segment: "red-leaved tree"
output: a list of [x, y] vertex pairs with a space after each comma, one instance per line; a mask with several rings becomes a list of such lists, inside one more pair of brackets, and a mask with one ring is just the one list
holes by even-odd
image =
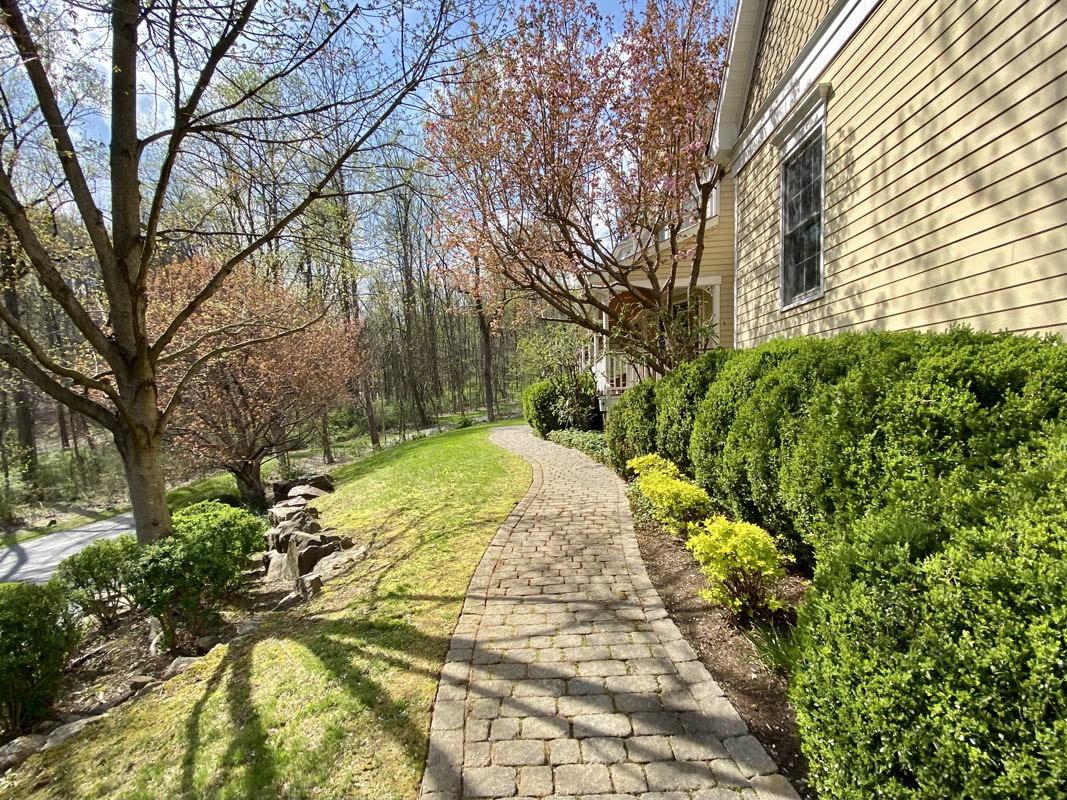
[[515, 33], [499, 44], [483, 46], [441, 93], [441, 117], [428, 125], [428, 150], [446, 185], [443, 197], [449, 229], [460, 233], [459, 259], [473, 275], [475, 267], [503, 278], [508, 288], [537, 296], [564, 320], [607, 335], [654, 369], [663, 370], [692, 355], [707, 337], [687, 312], [675, 320], [671, 296], [678, 290], [695, 288], [700, 274], [705, 229], [717, 174], [706, 150], [725, 49], [725, 22], [710, 0], [651, 0], [640, 13], [627, 9], [619, 32], [584, 0], [533, 0], [516, 12]]
[[[358, 328], [323, 309], [320, 301], [270, 282], [248, 269], [240, 269], [190, 321], [189, 333], [196, 347], [187, 358], [213, 344], [216, 350], [229, 339], [270, 338], [275, 331], [287, 331], [297, 324], [300, 330], [263, 345], [223, 353], [204, 365], [181, 391], [181, 399], [168, 432], [172, 453], [188, 464], [225, 469], [235, 477], [244, 504], [263, 509], [267, 501], [260, 470], [265, 459], [305, 445], [314, 437], [323, 415], [348, 401], [351, 389], [367, 362], [357, 343]], [[169, 306], [183, 303], [215, 266], [201, 259], [168, 266], [157, 273], [152, 290], [161, 314], [165, 319]], [[166, 384], [188, 371], [189, 364], [178, 361], [165, 370], [163, 380]]]

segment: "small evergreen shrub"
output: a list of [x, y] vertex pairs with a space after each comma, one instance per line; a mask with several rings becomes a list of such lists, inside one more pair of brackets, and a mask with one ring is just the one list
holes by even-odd
[[686, 546], [693, 554], [709, 584], [703, 593], [707, 599], [728, 609], [738, 617], [761, 617], [780, 608], [781, 604], [774, 594], [774, 583], [784, 577], [783, 557], [778, 551], [770, 534], [757, 526], [743, 522], [733, 522], [721, 516], [706, 519], [701, 525], [693, 524]]
[[461, 415], [454, 425], [454, 429], [463, 429], [471, 427], [474, 423], [474, 418], [465, 415]]
[[703, 354], [691, 362], [681, 364], [656, 383], [655, 390], [656, 423], [655, 444], [656, 451], [676, 464], [684, 473], [692, 475], [692, 465], [689, 452], [696, 409], [727, 361], [737, 351], [716, 349]]
[[189, 507], [174, 515], [174, 534], [142, 549], [130, 569], [130, 591], [137, 603], [160, 620], [166, 643], [174, 646], [182, 632], [192, 639], [218, 622], [217, 608], [221, 600], [240, 585], [249, 554], [263, 549], [262, 522], [250, 512], [208, 500]]
[[62, 587], [54, 582], [43, 585], [24, 583], [0, 583], [0, 721], [5, 732], [12, 734], [22, 733], [47, 716], [54, 700], [67, 662], [81, 636]]
[[525, 389], [522, 397], [523, 413], [526, 420], [543, 439], [552, 431], [566, 429], [591, 430], [597, 426], [598, 414], [594, 380], [591, 375], [582, 374], [575, 376], [559, 376], [532, 384]]
[[55, 580], [64, 587], [69, 601], [78, 607], [84, 615], [95, 617], [103, 625], [114, 624], [123, 609], [132, 603], [126, 587], [129, 566], [137, 556], [137, 542], [134, 536], [127, 534], [114, 539], [98, 540], [60, 562], [55, 573]]
[[638, 477], [636, 483], [640, 492], [648, 501], [653, 517], [673, 533], [680, 535], [686, 532], [688, 524], [703, 520], [711, 511], [711, 502], [705, 491], [686, 479], [658, 470], [645, 471]]
[[865, 797], [904, 798], [1062, 799], [1067, 777], [1067, 527], [1067, 426], [1024, 457], [1009, 459], [1007, 470], [987, 474], [984, 481], [946, 487], [941, 500], [918, 509], [904, 501], [863, 518], [820, 553], [815, 589], [801, 609], [797, 627], [798, 652], [791, 692], [802, 741], [820, 797], [837, 800]]
[[187, 507], [175, 513], [172, 518], [175, 534], [190, 539], [218, 540], [235, 559], [242, 562], [244, 557], [266, 549], [263, 537], [264, 525], [262, 518], [245, 509], [235, 507], [216, 501], [204, 501]]
[[608, 414], [605, 426], [605, 433], [611, 459], [611, 466], [621, 474], [626, 475], [626, 463], [632, 459], [655, 451], [656, 410], [655, 405], [655, 381], [648, 380], [640, 383], [623, 393]]
[[526, 420], [540, 437], [544, 437], [554, 430], [559, 430], [564, 427], [558, 418], [555, 405], [556, 395], [556, 390], [552, 380], [543, 380], [530, 385], [523, 391], [522, 398], [523, 413]]
[[604, 433], [599, 431], [583, 431], [571, 429], [551, 431], [547, 438], [552, 442], [579, 450], [602, 464], [608, 464], [609, 454]]
[[656, 472], [677, 478], [681, 476], [681, 472], [675, 464], [655, 453], [651, 453], [628, 460], [626, 467], [632, 474], [639, 476]]

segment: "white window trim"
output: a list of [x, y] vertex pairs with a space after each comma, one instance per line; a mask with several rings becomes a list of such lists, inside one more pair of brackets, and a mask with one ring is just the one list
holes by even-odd
[[[826, 119], [826, 104], [833, 91], [829, 83], [822, 83], [815, 86], [794, 108], [775, 134], [772, 141], [779, 150], [779, 312], [785, 312], [821, 298], [825, 292], [824, 258], [825, 250], [825, 181], [827, 154]], [[816, 136], [822, 139], [822, 156], [819, 180], [820, 232], [818, 270], [819, 281], [818, 286], [786, 302], [784, 293], [785, 285], [785, 164], [798, 150]]]

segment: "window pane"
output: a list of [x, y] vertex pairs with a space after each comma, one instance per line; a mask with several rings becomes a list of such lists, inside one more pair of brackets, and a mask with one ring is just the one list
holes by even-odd
[[819, 287], [822, 243], [821, 218], [822, 142], [821, 135], [816, 135], [790, 158], [784, 166], [782, 211], [783, 217], [784, 239], [782, 249], [782, 277], [783, 301], [788, 304], [798, 297]]

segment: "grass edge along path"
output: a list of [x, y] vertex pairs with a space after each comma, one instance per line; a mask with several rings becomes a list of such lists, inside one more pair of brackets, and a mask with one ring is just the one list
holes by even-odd
[[478, 426], [409, 442], [337, 470], [338, 492], [318, 501], [324, 526], [335, 526], [368, 547], [368, 556], [349, 574], [331, 581], [313, 603], [282, 614], [270, 614], [255, 633], [216, 649], [195, 666], [143, 698], [129, 702], [56, 749], [33, 756], [20, 768], [0, 778], [0, 799], [115, 798], [411, 798], [416, 796], [425, 758], [430, 711], [440, 671], [470, 578], [494, 533], [530, 485], [531, 469], [520, 457], [488, 442], [488, 426]]

